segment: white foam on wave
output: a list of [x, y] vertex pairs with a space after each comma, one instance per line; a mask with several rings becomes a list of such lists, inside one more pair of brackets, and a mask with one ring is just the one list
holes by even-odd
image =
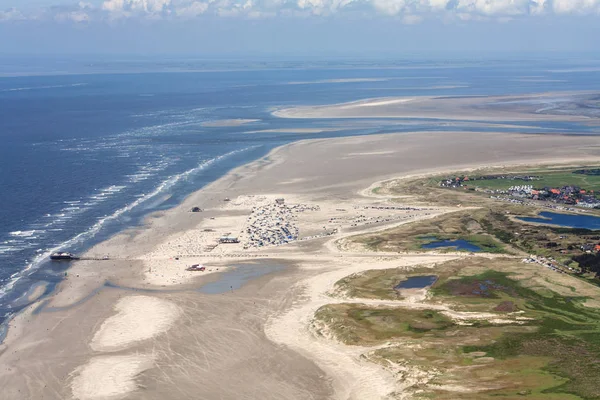
[[75, 83], [77, 84], [57, 85], [36, 86], [30, 87], [22, 87], [14, 88], [0, 89], [0, 92], [16, 92], [20, 91], [39, 90], [47, 89], [62, 88], [76, 87], [85, 86], [88, 84], [86, 83]]
[[137, 172], [126, 176], [130, 182], [135, 183], [141, 182], [146, 180], [154, 176], [159, 172], [163, 170], [172, 165], [173, 161], [162, 159], [159, 163], [155, 164], [150, 163], [145, 165], [140, 166]]
[[5, 285], [0, 288], [0, 298], [4, 297], [15, 285], [21, 278], [35, 271], [35, 267], [49, 258], [52, 253], [59, 251], [91, 238], [95, 236], [104, 226], [107, 222], [118, 219], [121, 216], [172, 187], [179, 182], [202, 171], [217, 162], [227, 157], [247, 151], [258, 146], [251, 146], [241, 149], [232, 151], [216, 157], [212, 159], [204, 161], [197, 166], [182, 173], [170, 177], [162, 182], [152, 191], [146, 194], [129, 204], [117, 210], [112, 214], [101, 218], [93, 225], [85, 231], [80, 233], [75, 236], [52, 248], [46, 250], [35, 257], [33, 261], [26, 265], [24, 269], [14, 274], [15, 276]]
[[6, 254], [17, 251], [17, 248], [13, 246], [6, 246], [0, 245], [0, 255], [5, 254]]
[[106, 188], [100, 189], [100, 192], [105, 193], [116, 193], [121, 191], [127, 187], [125, 186], [112, 185]]
[[27, 231], [18, 231], [10, 232], [9, 235], [15, 237], [29, 237], [35, 234], [36, 232], [36, 230], [29, 230]]

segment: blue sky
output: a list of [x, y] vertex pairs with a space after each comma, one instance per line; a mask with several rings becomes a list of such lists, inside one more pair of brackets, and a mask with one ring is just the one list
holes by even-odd
[[41, 53], [188, 54], [233, 54], [240, 53], [281, 54], [401, 54], [405, 52], [554, 52], [577, 51], [593, 53], [600, 49], [600, 0], [81, 0], [0, 0], [0, 53]]

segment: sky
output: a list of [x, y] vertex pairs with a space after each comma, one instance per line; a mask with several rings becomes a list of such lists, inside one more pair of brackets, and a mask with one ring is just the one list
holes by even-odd
[[407, 53], [496, 53], [581, 52], [593, 54], [600, 50], [600, 0], [83, 0], [0, 0], [0, 54], [106, 54], [155, 55], [175, 54], [198, 55], [401, 55]]

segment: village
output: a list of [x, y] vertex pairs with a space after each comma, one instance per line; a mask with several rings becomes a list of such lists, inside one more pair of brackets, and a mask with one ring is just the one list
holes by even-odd
[[[528, 182], [538, 181], [542, 179], [538, 176], [526, 175], [492, 175], [478, 177], [460, 176], [452, 178], [446, 178], [440, 181], [439, 186], [445, 188], [462, 188], [468, 190], [490, 194], [492, 198], [497, 198], [505, 201], [507, 196], [516, 200], [516, 203], [525, 204], [525, 200], [533, 201], [543, 203], [543, 202], [592, 209], [600, 209], [600, 199], [596, 191], [573, 185], [567, 185], [559, 187], [538, 187]], [[487, 180], [501, 180], [520, 181], [524, 184], [514, 185], [506, 189], [497, 189], [487, 188], [484, 184], [478, 185], [471, 182], [479, 182]]]

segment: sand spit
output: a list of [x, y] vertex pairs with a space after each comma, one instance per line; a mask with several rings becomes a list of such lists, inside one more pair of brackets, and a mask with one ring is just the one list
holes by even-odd
[[274, 116], [285, 118], [413, 118], [480, 121], [492, 122], [548, 120], [553, 121], [587, 121], [596, 117], [586, 109], [587, 103], [593, 100], [592, 92], [560, 92], [558, 93], [541, 93], [526, 95], [512, 96], [432, 96], [374, 98], [344, 103], [315, 106], [301, 106], [273, 111]]
[[123, 398], [129, 393], [137, 389], [136, 377], [142, 372], [152, 367], [153, 364], [152, 357], [146, 355], [136, 354], [131, 355], [115, 356], [106, 356], [94, 357], [85, 365], [75, 371], [71, 384], [72, 393], [74, 398], [80, 400], [110, 400]]
[[201, 125], [205, 127], [233, 127], [240, 126], [246, 124], [261, 121], [257, 119], [228, 119], [224, 120], [205, 121]]
[[269, 133], [285, 133], [306, 134], [312, 134], [317, 133], [332, 132], [342, 130], [342, 128], [283, 128], [281, 129], [270, 129], [249, 131], [243, 132], [246, 134]]
[[346, 83], [350, 83], [373, 82], [379, 82], [388, 81], [396, 78], [348, 78], [344, 79], [329, 79], [310, 81], [294, 81], [286, 83], [289, 85], [300, 85], [321, 84]]
[[167, 331], [180, 315], [181, 311], [178, 306], [169, 301], [160, 299], [155, 297], [136, 295], [121, 298], [114, 307], [117, 313], [104, 321], [90, 343], [90, 347], [96, 351], [117, 351], [128, 347], [137, 342], [150, 339]]

